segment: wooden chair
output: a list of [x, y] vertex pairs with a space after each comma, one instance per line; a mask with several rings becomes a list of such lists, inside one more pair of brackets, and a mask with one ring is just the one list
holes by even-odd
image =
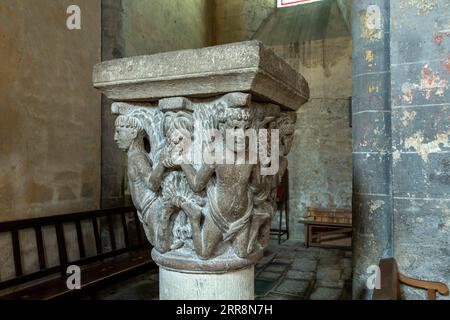
[[440, 282], [420, 280], [411, 278], [399, 273], [396, 261], [392, 257], [387, 259], [381, 259], [379, 264], [381, 275], [381, 289], [374, 289], [373, 300], [401, 300], [400, 283], [413, 287], [427, 290], [428, 294], [428, 300], [436, 300], [436, 292], [439, 292], [440, 294], [445, 296], [449, 294], [449, 290], [446, 284]]

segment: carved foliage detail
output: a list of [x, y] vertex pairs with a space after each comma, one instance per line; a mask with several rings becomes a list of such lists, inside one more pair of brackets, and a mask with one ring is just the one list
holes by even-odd
[[[277, 105], [253, 102], [249, 93], [232, 93], [213, 100], [191, 100], [179, 97], [159, 100], [159, 104], [113, 103], [112, 112], [117, 114], [115, 140], [119, 148], [126, 152], [128, 160], [127, 174], [132, 198], [149, 240], [160, 254], [172, 254], [180, 250], [187, 252], [194, 258], [205, 260], [212, 259], [222, 255], [235, 255], [238, 260], [264, 248], [268, 242], [271, 220], [275, 211], [276, 189], [287, 167], [287, 155], [291, 147], [296, 117], [295, 113], [281, 111]], [[228, 130], [240, 130], [245, 133], [253, 129], [257, 136], [246, 135], [228, 139]], [[277, 170], [268, 176], [262, 172], [273, 165], [277, 162]], [[206, 161], [205, 154], [225, 161]], [[253, 162], [248, 160], [252, 154], [257, 154]], [[266, 158], [261, 158], [262, 151], [268, 154]], [[252, 145], [252, 138], [261, 143]], [[262, 137], [261, 132], [269, 134]]]

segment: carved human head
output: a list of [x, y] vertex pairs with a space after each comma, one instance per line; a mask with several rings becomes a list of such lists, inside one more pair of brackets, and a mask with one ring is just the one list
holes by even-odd
[[[227, 149], [237, 152], [241, 152], [245, 150], [245, 136], [244, 134], [246, 130], [250, 129], [252, 123], [251, 118], [251, 112], [249, 108], [241, 107], [226, 107], [219, 110], [218, 115], [219, 129], [224, 136], [225, 142]], [[227, 139], [226, 134], [228, 130], [237, 132], [236, 133], [235, 139]]]
[[280, 131], [281, 148], [283, 156], [289, 153], [292, 146], [295, 130], [295, 125], [297, 118], [297, 114], [294, 112], [283, 112], [280, 116], [276, 121], [276, 125]]
[[115, 130], [114, 140], [120, 149], [124, 151], [128, 151], [132, 143], [144, 130], [141, 120], [132, 115], [128, 115], [124, 114], [126, 115], [121, 115], [116, 118], [115, 124], [116, 132]]
[[193, 119], [192, 113], [184, 112], [181, 111], [176, 113], [171, 112], [167, 114], [164, 124], [165, 135], [169, 143], [176, 146], [183, 142], [189, 142], [184, 139], [191, 139], [192, 134], [194, 130]]

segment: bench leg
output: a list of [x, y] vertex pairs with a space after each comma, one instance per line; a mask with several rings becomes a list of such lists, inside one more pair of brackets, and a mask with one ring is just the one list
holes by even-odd
[[306, 248], [309, 248], [310, 234], [310, 225], [307, 225], [306, 227], [305, 240], [305, 244]]

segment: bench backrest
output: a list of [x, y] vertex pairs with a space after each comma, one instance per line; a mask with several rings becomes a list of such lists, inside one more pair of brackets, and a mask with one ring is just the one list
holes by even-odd
[[341, 223], [348, 224], [352, 224], [352, 212], [350, 209], [330, 208], [314, 208], [310, 207], [307, 208], [308, 212], [308, 217], [314, 220], [314, 221], [323, 222]]
[[[60, 272], [65, 275], [68, 264], [81, 266], [98, 261], [109, 258], [148, 246], [151, 247], [143, 235], [142, 227], [134, 207], [117, 208], [51, 216], [47, 217], [5, 222], [0, 223], [0, 233], [9, 233], [11, 238], [15, 273], [15, 277], [4, 281], [0, 281], [0, 290], [41, 278]], [[39, 270], [31, 273], [24, 274], [20, 239], [19, 232], [30, 229], [35, 231], [35, 241], [39, 266]], [[48, 226], [55, 228], [59, 260], [59, 265], [48, 266], [45, 257], [45, 250], [43, 232], [43, 228]], [[71, 262], [68, 256], [67, 246], [64, 229], [65, 224], [75, 224], [77, 243], [74, 245], [78, 248], [79, 259]], [[91, 224], [93, 230], [95, 242], [96, 255], [87, 256], [83, 232], [82, 222]], [[109, 233], [109, 242], [111, 249], [105, 252], [99, 228], [99, 222], [101, 218], [106, 222]], [[124, 244], [119, 249], [116, 240], [117, 222], [119, 218], [122, 230], [123, 228], [123, 240]], [[131, 222], [134, 224], [136, 236], [134, 240], [130, 239], [129, 226], [126, 218], [132, 216]]]

